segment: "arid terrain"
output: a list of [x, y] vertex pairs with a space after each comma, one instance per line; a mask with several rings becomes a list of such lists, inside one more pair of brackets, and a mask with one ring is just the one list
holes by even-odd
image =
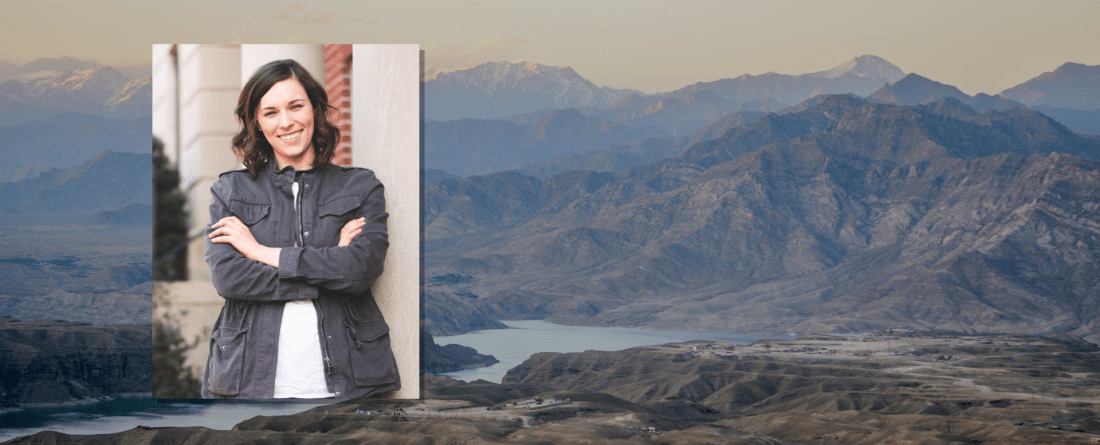
[[7, 442], [23, 444], [150, 443], [381, 443], [404, 444], [561, 443], [904, 444], [1084, 444], [1100, 442], [1100, 347], [1074, 338], [1009, 335], [966, 336], [907, 332], [878, 332], [844, 336], [808, 336], [792, 341], [762, 341], [744, 347], [720, 342], [690, 342], [612, 352], [539, 353], [509, 372], [503, 383], [463, 382], [430, 374], [423, 375], [423, 400], [355, 400], [288, 416], [251, 418], [227, 432], [198, 428], [139, 428], [111, 435], [73, 436], [48, 431]]

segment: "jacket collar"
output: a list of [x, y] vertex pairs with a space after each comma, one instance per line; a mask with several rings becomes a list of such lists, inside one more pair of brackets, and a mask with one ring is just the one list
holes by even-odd
[[273, 159], [269, 159], [267, 163], [267, 173], [269, 176], [274, 187], [288, 197], [293, 195], [291, 185], [294, 181], [295, 177], [295, 169], [291, 166], [287, 166], [280, 170], [276, 170], [276, 163]]
[[307, 178], [323, 170], [322, 168], [315, 167], [308, 170], [296, 171], [293, 166], [288, 165], [279, 170], [276, 170], [276, 162], [270, 159], [267, 163], [266, 173], [269, 177], [274, 187], [285, 195], [289, 197], [293, 196], [292, 185], [299, 173], [303, 176]]

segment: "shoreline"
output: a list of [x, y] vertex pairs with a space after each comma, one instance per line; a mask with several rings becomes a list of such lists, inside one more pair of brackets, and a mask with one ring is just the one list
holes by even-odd
[[0, 415], [31, 409], [43, 409], [73, 407], [93, 405], [97, 403], [113, 401], [119, 399], [153, 399], [151, 391], [144, 393], [121, 393], [99, 397], [91, 397], [82, 399], [60, 402], [20, 403], [13, 407], [6, 407], [0, 408]]

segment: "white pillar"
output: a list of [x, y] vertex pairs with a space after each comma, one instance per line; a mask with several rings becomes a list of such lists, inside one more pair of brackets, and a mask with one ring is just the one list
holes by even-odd
[[[180, 187], [185, 193], [189, 215], [189, 234], [200, 233], [209, 222], [210, 187], [221, 172], [237, 168], [237, 162], [231, 148], [231, 138], [239, 129], [233, 114], [240, 88], [240, 47], [233, 45], [177, 45], [178, 81], [177, 111], [178, 166], [181, 180]], [[188, 340], [197, 336], [204, 340], [209, 338], [210, 328], [217, 316], [224, 301], [215, 291], [210, 281], [209, 270], [203, 258], [205, 242], [199, 237], [187, 246], [189, 281], [171, 283], [168, 287], [172, 308], [181, 318], [181, 334]], [[208, 352], [205, 341], [200, 341], [199, 346], [189, 351], [187, 362], [201, 380]]]
[[[210, 187], [221, 172], [237, 168], [237, 162], [231, 148], [231, 139], [239, 128], [233, 113], [240, 90], [240, 47], [220, 45], [179, 45], [179, 126], [181, 187], [188, 197], [191, 235], [197, 233], [209, 222]], [[188, 249], [189, 280], [209, 281], [209, 271], [203, 259], [204, 239], [193, 240]]]
[[391, 344], [397, 359], [403, 387], [395, 396], [399, 398], [419, 398], [420, 252], [420, 54], [418, 45], [354, 45], [352, 68], [352, 157], [354, 165], [372, 169], [384, 185], [389, 216], [388, 229], [390, 245], [385, 262], [385, 270], [372, 289], [378, 304], [391, 328]]
[[152, 126], [153, 136], [161, 140], [164, 145], [164, 153], [172, 164], [176, 164], [179, 159], [177, 116], [177, 110], [179, 103], [177, 92], [178, 81], [176, 69], [175, 58], [171, 53], [173, 44], [154, 44], [152, 48], [152, 67], [151, 78], [152, 100]]

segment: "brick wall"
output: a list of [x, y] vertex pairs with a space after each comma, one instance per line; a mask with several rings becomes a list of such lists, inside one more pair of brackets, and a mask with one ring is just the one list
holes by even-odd
[[340, 111], [330, 120], [341, 129], [341, 139], [338, 144], [333, 160], [333, 164], [348, 166], [352, 164], [351, 139], [352, 135], [351, 120], [351, 91], [350, 86], [352, 54], [352, 44], [325, 44], [324, 49], [324, 62], [325, 66], [324, 81], [330, 104]]

